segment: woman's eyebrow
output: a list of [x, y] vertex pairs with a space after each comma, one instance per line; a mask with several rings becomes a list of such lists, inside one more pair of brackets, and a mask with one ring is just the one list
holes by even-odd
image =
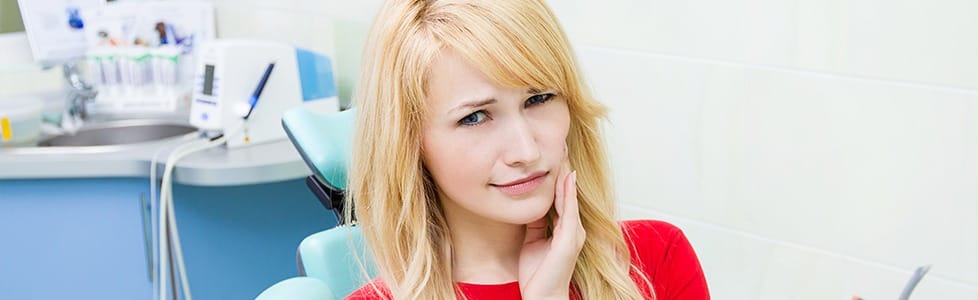
[[487, 99], [471, 101], [463, 103], [449, 111], [450, 114], [454, 113], [457, 111], [467, 108], [475, 108], [487, 105], [497, 103], [497, 99], [492, 98]]

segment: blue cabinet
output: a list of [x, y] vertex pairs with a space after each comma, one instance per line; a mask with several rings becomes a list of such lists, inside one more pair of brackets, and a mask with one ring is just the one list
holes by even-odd
[[[140, 197], [150, 195], [148, 178], [99, 178], [88, 179], [0, 180], [0, 299], [152, 299], [152, 284], [149, 280]], [[210, 187], [179, 185], [174, 186], [175, 208], [191, 290], [195, 299], [252, 299], [272, 284], [296, 275], [296, 248], [303, 237], [336, 225], [336, 219], [322, 207], [300, 179], [288, 181], [244, 186]]]
[[148, 197], [149, 181], [144, 178], [115, 178], [109, 179], [5, 180], [0, 180], [0, 299], [151, 299], [152, 283], [149, 278], [140, 201], [141, 196]]
[[280, 281], [297, 275], [296, 252], [299, 244], [306, 236], [336, 226], [336, 220], [332, 213], [327, 212], [305, 185], [303, 178], [289, 181], [244, 186], [210, 187], [179, 185], [174, 186], [175, 212], [193, 299], [254, 299], [266, 288]]

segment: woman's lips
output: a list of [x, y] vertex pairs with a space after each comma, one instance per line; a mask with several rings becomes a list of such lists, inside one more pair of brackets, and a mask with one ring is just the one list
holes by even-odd
[[497, 185], [495, 184], [490, 184], [494, 187], [498, 189], [505, 194], [512, 196], [519, 196], [531, 192], [541, 185], [546, 178], [547, 172], [538, 172], [519, 180], [504, 184]]

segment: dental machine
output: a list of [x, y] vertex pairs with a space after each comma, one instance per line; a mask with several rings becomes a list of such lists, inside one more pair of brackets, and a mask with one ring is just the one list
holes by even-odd
[[[202, 46], [194, 77], [189, 119], [191, 124], [199, 128], [201, 138], [183, 144], [170, 151], [164, 167], [159, 200], [154, 218], [154, 229], [155, 269], [154, 299], [166, 299], [170, 289], [179, 290], [184, 299], [192, 300], [173, 208], [173, 174], [176, 163], [182, 158], [195, 152], [224, 145], [231, 149], [286, 139], [286, 134], [281, 125], [283, 113], [290, 108], [301, 107], [314, 111], [328, 113], [340, 111], [331, 62], [326, 56], [280, 43], [265, 41], [233, 40], [216, 40]], [[156, 154], [151, 163], [151, 190], [155, 196]], [[174, 282], [170, 286], [170, 269], [165, 266], [176, 265], [173, 271]]]
[[232, 148], [253, 144], [286, 139], [286, 135], [280, 124], [282, 115], [287, 109], [301, 105], [319, 112], [339, 112], [339, 105], [330, 61], [325, 56], [306, 50], [282, 44], [264, 41], [230, 40], [218, 40], [203, 47], [195, 75], [189, 122], [202, 130], [227, 134], [240, 126], [242, 134], [228, 138], [227, 147]]

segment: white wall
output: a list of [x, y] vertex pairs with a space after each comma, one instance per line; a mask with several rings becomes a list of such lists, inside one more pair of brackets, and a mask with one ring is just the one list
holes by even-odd
[[60, 68], [52, 68], [44, 71], [39, 65], [34, 65], [26, 35], [22, 32], [0, 34], [0, 82], [0, 101], [9, 96], [18, 96], [27, 94], [46, 93], [56, 91], [62, 87], [62, 73]]
[[869, 299], [895, 299], [917, 265], [934, 265], [915, 292], [913, 299], [978, 299], [978, 90], [978, 2], [970, 0], [926, 1], [794, 1], [772, 0], [730, 1], [600, 1], [550, 1], [573, 41], [597, 96], [611, 108], [609, 140], [623, 218], [664, 218], [684, 228], [699, 254], [716, 299], [847, 299], [857, 294]]

